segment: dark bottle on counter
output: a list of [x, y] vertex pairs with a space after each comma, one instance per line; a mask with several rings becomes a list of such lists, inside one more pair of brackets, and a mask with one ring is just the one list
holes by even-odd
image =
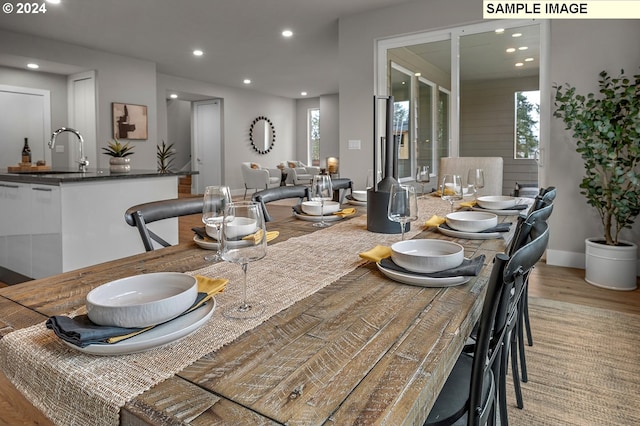
[[22, 151], [22, 163], [29, 164], [32, 162], [32, 157], [30, 148], [28, 144], [28, 138], [24, 138], [24, 145]]

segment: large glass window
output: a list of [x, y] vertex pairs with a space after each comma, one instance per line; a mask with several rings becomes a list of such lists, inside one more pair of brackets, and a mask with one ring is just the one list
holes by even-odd
[[320, 166], [320, 108], [313, 108], [308, 110], [308, 142], [309, 162], [314, 166]]

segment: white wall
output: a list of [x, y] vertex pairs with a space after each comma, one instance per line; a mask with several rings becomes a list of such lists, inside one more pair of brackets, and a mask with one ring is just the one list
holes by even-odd
[[[365, 185], [367, 169], [372, 167], [372, 142], [373, 132], [372, 101], [375, 88], [375, 41], [379, 38], [469, 24], [480, 20], [481, 10], [478, 0], [433, 0], [413, 2], [342, 19], [339, 24], [340, 114], [340, 153], [341, 171], [347, 169], [357, 185]], [[585, 92], [596, 90], [598, 73], [605, 68], [614, 73], [623, 68], [630, 74], [638, 73], [640, 53], [636, 43], [640, 38], [640, 21], [558, 20], [551, 23], [551, 82], [570, 82]], [[584, 267], [584, 238], [601, 234], [601, 227], [596, 212], [587, 206], [578, 188], [583, 164], [561, 122], [548, 115], [541, 120], [551, 120], [551, 143], [547, 167], [546, 181], [540, 184], [557, 186], [559, 194], [551, 221], [552, 233], [547, 257], [550, 263], [578, 267]], [[640, 243], [640, 221], [636, 221], [634, 228], [624, 234], [627, 239]], [[362, 139], [362, 150], [348, 150], [345, 145], [349, 139]]]
[[[340, 153], [339, 134], [339, 97], [336, 93], [335, 95], [324, 95], [320, 97], [320, 165], [322, 168], [326, 167], [326, 157], [339, 157]], [[349, 177], [348, 173], [341, 176], [345, 177]]]
[[[0, 30], [0, 53], [33, 58], [79, 67], [86, 70], [97, 70], [97, 153], [113, 138], [111, 102], [119, 102], [146, 105], [148, 109], [148, 140], [131, 142], [135, 152], [131, 159], [132, 168], [137, 169], [156, 170], [156, 144], [157, 140], [156, 101], [156, 70], [155, 63], [93, 50], [74, 45]], [[96, 167], [108, 168], [108, 156], [98, 154]], [[68, 123], [56, 123], [52, 121], [52, 126], [57, 127], [68, 126]], [[52, 105], [52, 109], [57, 109], [57, 105]]]
[[[167, 112], [165, 94], [170, 90], [223, 99], [223, 117], [222, 142], [224, 147], [223, 160], [223, 183], [231, 187], [234, 194], [243, 194], [244, 186], [240, 166], [242, 162], [256, 162], [265, 167], [275, 168], [277, 164], [294, 157], [295, 116], [295, 100], [263, 94], [251, 90], [226, 87], [161, 74], [157, 75], [157, 106], [159, 126], [159, 141], [167, 137], [166, 117]], [[275, 126], [276, 136], [274, 147], [269, 153], [262, 155], [252, 149], [249, 138], [249, 130], [251, 123], [258, 116], [267, 116]]]
[[[551, 24], [551, 81], [558, 84], [569, 83], [577, 88], [578, 92], [585, 94], [597, 91], [598, 73], [605, 69], [616, 76], [622, 68], [629, 75], [639, 74], [640, 50], [637, 45], [640, 35], [640, 20], [582, 20], [578, 21], [558, 20]], [[583, 170], [583, 163], [579, 155], [575, 151], [575, 143], [560, 119], [551, 119], [551, 142], [548, 169], [548, 182], [558, 187], [559, 198], [557, 199], [551, 223], [552, 229], [548, 259], [551, 264], [571, 265], [582, 268], [584, 264], [584, 238], [602, 235], [602, 226], [595, 210], [586, 204], [585, 198], [578, 192]], [[632, 230], [625, 230], [622, 235], [625, 239], [640, 243], [640, 220], [637, 220]]]

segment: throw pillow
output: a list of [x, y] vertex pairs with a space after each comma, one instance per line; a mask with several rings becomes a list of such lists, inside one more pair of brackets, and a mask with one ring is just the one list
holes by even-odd
[[250, 167], [253, 169], [260, 169], [260, 168], [259, 164], [255, 163], [251, 163]]
[[295, 168], [297, 167], [297, 163], [292, 161], [289, 161], [288, 163], [288, 167], [291, 168]]

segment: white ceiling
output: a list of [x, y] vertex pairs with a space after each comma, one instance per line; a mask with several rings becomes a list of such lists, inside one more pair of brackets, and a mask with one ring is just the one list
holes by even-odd
[[[47, 4], [46, 14], [23, 15], [2, 13], [0, 17], [0, 29], [23, 33], [155, 62], [160, 73], [233, 87], [244, 87], [243, 78], [252, 79], [251, 87], [256, 90], [290, 98], [301, 98], [300, 91], [306, 91], [310, 97], [338, 92], [338, 18], [383, 7], [389, 7], [414, 0], [64, 0], [58, 5]], [[73, 72], [73, 68], [51, 62], [41, 64], [41, 71], [61, 73]], [[27, 58], [0, 56], [0, 64], [16, 67], [24, 67]], [[280, 33], [287, 28], [295, 32], [292, 38], [284, 39]], [[201, 57], [194, 57], [191, 52], [198, 47], [206, 53]]]

